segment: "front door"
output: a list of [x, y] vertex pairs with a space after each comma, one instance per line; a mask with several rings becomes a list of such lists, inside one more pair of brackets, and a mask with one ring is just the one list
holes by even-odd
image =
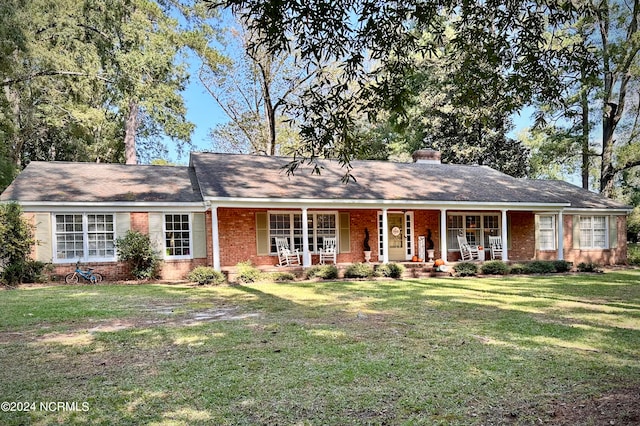
[[406, 257], [406, 235], [404, 215], [403, 213], [388, 213], [388, 227], [389, 249], [389, 260], [394, 261], [404, 261]]

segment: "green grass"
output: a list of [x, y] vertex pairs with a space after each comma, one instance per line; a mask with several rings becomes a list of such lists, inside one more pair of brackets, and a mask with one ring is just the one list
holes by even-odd
[[[0, 291], [0, 401], [77, 402], [80, 410], [0, 412], [0, 425], [96, 424], [117, 425], [268, 424], [460, 424], [533, 424], [543, 420], [554, 424], [558, 407], [578, 406], [601, 395], [640, 389], [640, 270], [628, 270], [597, 275], [577, 275], [467, 279], [411, 279], [400, 281], [317, 282], [209, 287], [154, 285], [59, 286]], [[621, 410], [614, 417], [622, 425], [626, 414]], [[584, 424], [598, 424], [598, 420], [583, 416]]]

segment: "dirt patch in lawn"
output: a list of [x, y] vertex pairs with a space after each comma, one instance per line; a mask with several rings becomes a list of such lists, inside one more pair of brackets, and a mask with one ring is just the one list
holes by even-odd
[[553, 423], [559, 425], [574, 425], [583, 424], [606, 425], [640, 425], [640, 387], [628, 387], [614, 390], [596, 397], [583, 400], [579, 400], [571, 403], [558, 402], [550, 416]]

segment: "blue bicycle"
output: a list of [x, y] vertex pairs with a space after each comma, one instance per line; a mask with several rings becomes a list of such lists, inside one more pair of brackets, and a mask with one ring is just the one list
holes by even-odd
[[76, 264], [76, 268], [74, 272], [70, 273], [65, 276], [65, 282], [68, 284], [77, 284], [79, 280], [80, 276], [91, 284], [95, 284], [101, 282], [103, 279], [102, 275], [96, 272], [93, 272], [94, 268], [89, 268], [85, 270], [80, 269], [80, 263], [79, 260]]

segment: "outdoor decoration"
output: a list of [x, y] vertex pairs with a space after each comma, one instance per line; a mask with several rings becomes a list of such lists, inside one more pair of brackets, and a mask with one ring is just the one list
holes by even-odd
[[441, 259], [437, 259], [436, 261], [435, 259], [434, 265], [438, 267], [444, 265], [444, 261]]
[[428, 257], [430, 262], [432, 262], [434, 257], [434, 243], [432, 239], [432, 233], [431, 229], [427, 229], [427, 240], [426, 238], [427, 255]]
[[363, 242], [365, 263], [369, 263], [371, 258], [371, 249], [369, 243], [369, 233], [368, 228], [365, 228], [364, 233], [365, 231], [365, 237]]

